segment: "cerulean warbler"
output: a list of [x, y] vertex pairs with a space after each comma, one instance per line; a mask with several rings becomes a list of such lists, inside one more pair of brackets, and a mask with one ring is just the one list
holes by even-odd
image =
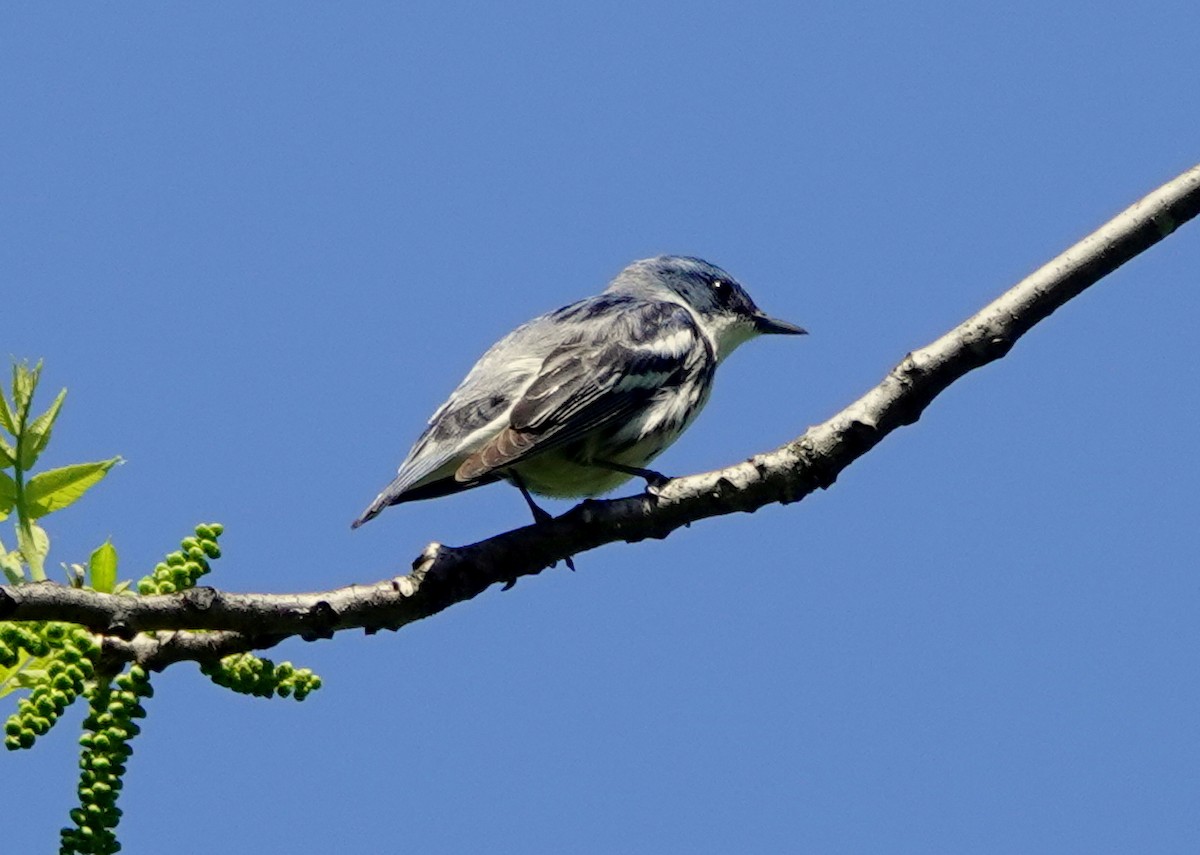
[[488, 350], [431, 419], [394, 478], [353, 524], [355, 528], [378, 515], [385, 506], [446, 495], [504, 479], [518, 486], [538, 521], [549, 516], [532, 502], [529, 492], [556, 497], [592, 497], [608, 492], [633, 476], [644, 477], [652, 489], [668, 479], [644, 467], [680, 436], [707, 402], [716, 368], [738, 345], [760, 334], [804, 334], [803, 328], [766, 316], [733, 277], [714, 265], [693, 257], [661, 256], [629, 264], [599, 296], [589, 297], [521, 325]]

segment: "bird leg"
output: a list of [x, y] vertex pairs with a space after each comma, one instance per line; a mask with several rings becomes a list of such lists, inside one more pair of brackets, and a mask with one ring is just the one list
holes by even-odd
[[510, 473], [510, 478], [512, 482], [519, 490], [533, 515], [536, 524], [543, 524], [552, 520], [553, 516], [538, 505], [537, 505], [532, 496], [520, 478], [516, 473]]
[[648, 493], [654, 494], [669, 482], [671, 478], [653, 470], [631, 466], [610, 461], [595, 459], [590, 464], [600, 467], [632, 476], [643, 478], [646, 482]]
[[[536, 504], [530, 493], [519, 476], [514, 472], [509, 472], [508, 476], [512, 483], [519, 489], [531, 512], [537, 525], [545, 524], [553, 519], [552, 515]], [[568, 568], [572, 571], [576, 570], [572, 556], [566, 556], [565, 561]], [[507, 590], [513, 587], [516, 582], [515, 578], [507, 581], [502, 590]], [[555, 566], [557, 562], [553, 562], [551, 566]]]

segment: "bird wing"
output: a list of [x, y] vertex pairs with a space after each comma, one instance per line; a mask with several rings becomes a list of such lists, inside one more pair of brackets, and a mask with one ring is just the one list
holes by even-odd
[[[508, 424], [507, 414], [534, 376], [541, 359], [519, 358], [498, 365], [493, 355], [525, 329], [520, 328], [485, 354], [460, 385], [429, 419], [428, 425], [400, 466], [394, 479], [376, 500], [389, 505], [405, 498], [426, 498], [458, 491], [474, 485], [453, 481], [454, 472], [465, 457], [493, 437]], [[429, 496], [416, 492], [427, 485], [445, 480], [451, 482]]]
[[691, 366], [702, 336], [688, 310], [677, 304], [661, 302], [623, 302], [594, 304], [586, 323], [578, 321], [576, 334], [548, 354], [535, 377], [512, 408], [507, 424], [496, 436], [467, 458], [457, 469], [454, 479], [466, 482], [496, 475], [497, 471], [580, 438], [596, 429], [624, 422], [639, 411], [656, 391], [679, 382]]
[[628, 417], [657, 389], [670, 384], [702, 336], [687, 310], [678, 304], [640, 301], [626, 296], [603, 294], [574, 303], [517, 328], [487, 351], [432, 418], [391, 481], [352, 525], [357, 528], [391, 504], [446, 495], [500, 479], [497, 469], [575, 439], [597, 426]]
[[449, 397], [431, 416], [426, 428], [411, 449], [392, 480], [351, 525], [356, 528], [375, 517], [387, 506], [407, 501], [443, 496], [496, 480], [496, 476], [465, 482], [454, 479], [454, 472], [466, 457], [507, 425], [507, 416], [514, 403], [533, 379], [549, 347], [539, 347], [538, 328], [547, 319], [543, 317], [517, 328], [487, 351]]

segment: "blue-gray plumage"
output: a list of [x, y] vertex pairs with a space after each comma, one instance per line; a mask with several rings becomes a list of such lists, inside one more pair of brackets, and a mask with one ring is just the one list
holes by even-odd
[[590, 297], [523, 324], [489, 349], [432, 418], [391, 482], [353, 524], [354, 528], [375, 517], [384, 507], [408, 501], [438, 497], [504, 479], [519, 487], [538, 517], [541, 513], [527, 493], [561, 497], [583, 497], [604, 494], [635, 475], [654, 483], [666, 479], [645, 467], [687, 428], [708, 399], [716, 366], [738, 345], [763, 333], [803, 334], [802, 328], [765, 316], [728, 272], [694, 257], [662, 256], [629, 264], [599, 296]]

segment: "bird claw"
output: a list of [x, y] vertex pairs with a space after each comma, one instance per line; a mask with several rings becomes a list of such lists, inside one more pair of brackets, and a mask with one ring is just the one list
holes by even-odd
[[[577, 570], [572, 556], [568, 556], [563, 559], [565, 564], [573, 573]], [[552, 569], [557, 567], [559, 561], [554, 561], [549, 565]]]
[[[520, 491], [534, 517], [535, 525], [542, 525], [554, 521], [554, 516], [535, 503], [532, 497], [522, 481], [516, 474], [512, 473], [510, 477], [512, 482]], [[568, 568], [574, 572], [576, 568], [572, 556], [567, 556], [564, 560]], [[515, 583], [515, 579], [509, 581], [502, 590], [509, 590]], [[549, 564], [552, 569], [557, 566], [557, 560]]]
[[[505, 582], [501, 589], [502, 592], [510, 590], [516, 585], [517, 579], [515, 578], [511, 578]], [[563, 559], [566, 565], [572, 572], [576, 572], [576, 566], [573, 559], [573, 556], [568, 556]], [[558, 563], [559, 562], [555, 561], [550, 564], [551, 569], [557, 567]]]
[[646, 493], [655, 497], [659, 496], [661, 492], [670, 482], [673, 479], [658, 472], [650, 472], [645, 476], [646, 484]]

